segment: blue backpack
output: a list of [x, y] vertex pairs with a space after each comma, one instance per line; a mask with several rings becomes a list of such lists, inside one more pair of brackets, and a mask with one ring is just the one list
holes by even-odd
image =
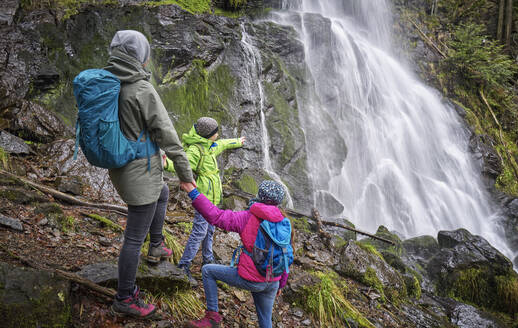
[[[255, 266], [260, 274], [266, 278], [266, 281], [270, 281], [272, 277], [279, 277], [284, 271], [289, 273], [289, 267], [293, 262], [293, 249], [291, 245], [291, 236], [292, 228], [289, 218], [285, 218], [279, 222], [271, 222], [264, 219], [260, 224], [255, 242], [251, 254], [241, 245], [234, 251], [231, 262], [232, 268], [236, 262], [236, 257], [238, 252], [242, 251], [252, 258]], [[240, 262], [238, 254], [237, 262]]]
[[[121, 83], [117, 77], [105, 69], [89, 69], [78, 73], [73, 82], [74, 95], [78, 106], [78, 118], [76, 124], [76, 141], [74, 159], [77, 159], [78, 143], [90, 164], [104, 168], [119, 168], [138, 158], [148, 157], [148, 170], [150, 170], [150, 155], [158, 151], [158, 146], [150, 140], [148, 132], [144, 129], [141, 133], [137, 141], [128, 140], [121, 131], [118, 114], [118, 102]], [[141, 137], [146, 134], [146, 141], [141, 143]]]

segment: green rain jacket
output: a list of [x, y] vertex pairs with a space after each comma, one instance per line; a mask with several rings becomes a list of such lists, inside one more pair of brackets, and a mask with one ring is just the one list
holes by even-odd
[[[193, 180], [189, 162], [172, 123], [164, 106], [157, 92], [149, 81], [150, 75], [143, 67], [139, 61], [119, 50], [114, 48], [105, 68], [119, 78], [121, 82], [121, 89], [119, 97], [119, 116], [121, 129], [125, 136], [132, 140], [137, 140], [142, 130], [146, 128], [152, 140], [173, 160], [176, 171], [180, 180], [188, 183]], [[157, 201], [164, 184], [162, 161], [159, 152], [151, 155], [151, 170], [148, 170], [148, 158], [135, 159], [122, 168], [109, 169], [109, 174], [112, 182], [124, 202], [130, 205], [136, 206], [149, 204]]]
[[[227, 149], [239, 148], [243, 145], [239, 139], [222, 139], [215, 142], [199, 136], [193, 126], [189, 132], [182, 135], [182, 140], [185, 146], [187, 155], [193, 172], [197, 175], [196, 180], [198, 191], [202, 193], [214, 204], [220, 204], [222, 197], [222, 187], [216, 157]], [[170, 172], [175, 172], [171, 161], [167, 158], [165, 169]], [[199, 145], [203, 151], [204, 155], [202, 155]]]

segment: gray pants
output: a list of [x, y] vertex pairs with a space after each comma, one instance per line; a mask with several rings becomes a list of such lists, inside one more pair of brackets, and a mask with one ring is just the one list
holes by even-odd
[[150, 204], [139, 206], [128, 205], [127, 225], [124, 234], [124, 240], [119, 257], [118, 264], [118, 283], [117, 298], [124, 299], [133, 295], [136, 276], [142, 244], [143, 244], [148, 233], [150, 234], [150, 247], [155, 246], [159, 246], [163, 240], [162, 232], [167, 204], [169, 196], [169, 191], [168, 187], [165, 183], [158, 200]]

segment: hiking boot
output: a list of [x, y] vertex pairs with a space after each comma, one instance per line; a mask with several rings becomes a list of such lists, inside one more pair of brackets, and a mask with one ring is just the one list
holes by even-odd
[[156, 307], [152, 304], [146, 304], [141, 298], [139, 287], [135, 287], [135, 291], [133, 295], [125, 299], [120, 300], [116, 297], [111, 307], [112, 314], [119, 316], [129, 316], [139, 318], [147, 318], [156, 312]]
[[188, 265], [178, 265], [177, 267], [182, 270], [187, 277], [189, 282], [192, 285], [190, 286], [196, 287], [198, 286], [198, 282], [193, 277], [190, 271], [190, 266]]
[[206, 311], [205, 317], [199, 320], [194, 320], [187, 323], [186, 327], [197, 328], [213, 328], [220, 327], [220, 322], [221, 324], [222, 318], [218, 312], [210, 311]]
[[171, 257], [172, 255], [172, 250], [166, 247], [164, 242], [162, 241], [160, 245], [155, 247], [149, 247], [148, 253], [146, 259], [149, 262], [154, 264], [159, 263], [161, 259], [167, 259]]

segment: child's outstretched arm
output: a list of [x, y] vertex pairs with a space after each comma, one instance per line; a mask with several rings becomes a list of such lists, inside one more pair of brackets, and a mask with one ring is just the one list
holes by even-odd
[[239, 148], [243, 146], [243, 143], [245, 139], [244, 137], [240, 137], [242, 138], [224, 139], [220, 139], [216, 141], [217, 146], [213, 147], [212, 148], [213, 153], [216, 157], [218, 155], [225, 150], [230, 149]]
[[209, 223], [227, 231], [231, 231], [239, 233], [243, 230], [251, 214], [249, 211], [242, 211], [222, 210], [217, 207], [201, 193], [199, 193], [197, 189], [191, 187], [183, 190], [188, 191], [190, 188], [189, 196], [191, 199], [194, 207]]

